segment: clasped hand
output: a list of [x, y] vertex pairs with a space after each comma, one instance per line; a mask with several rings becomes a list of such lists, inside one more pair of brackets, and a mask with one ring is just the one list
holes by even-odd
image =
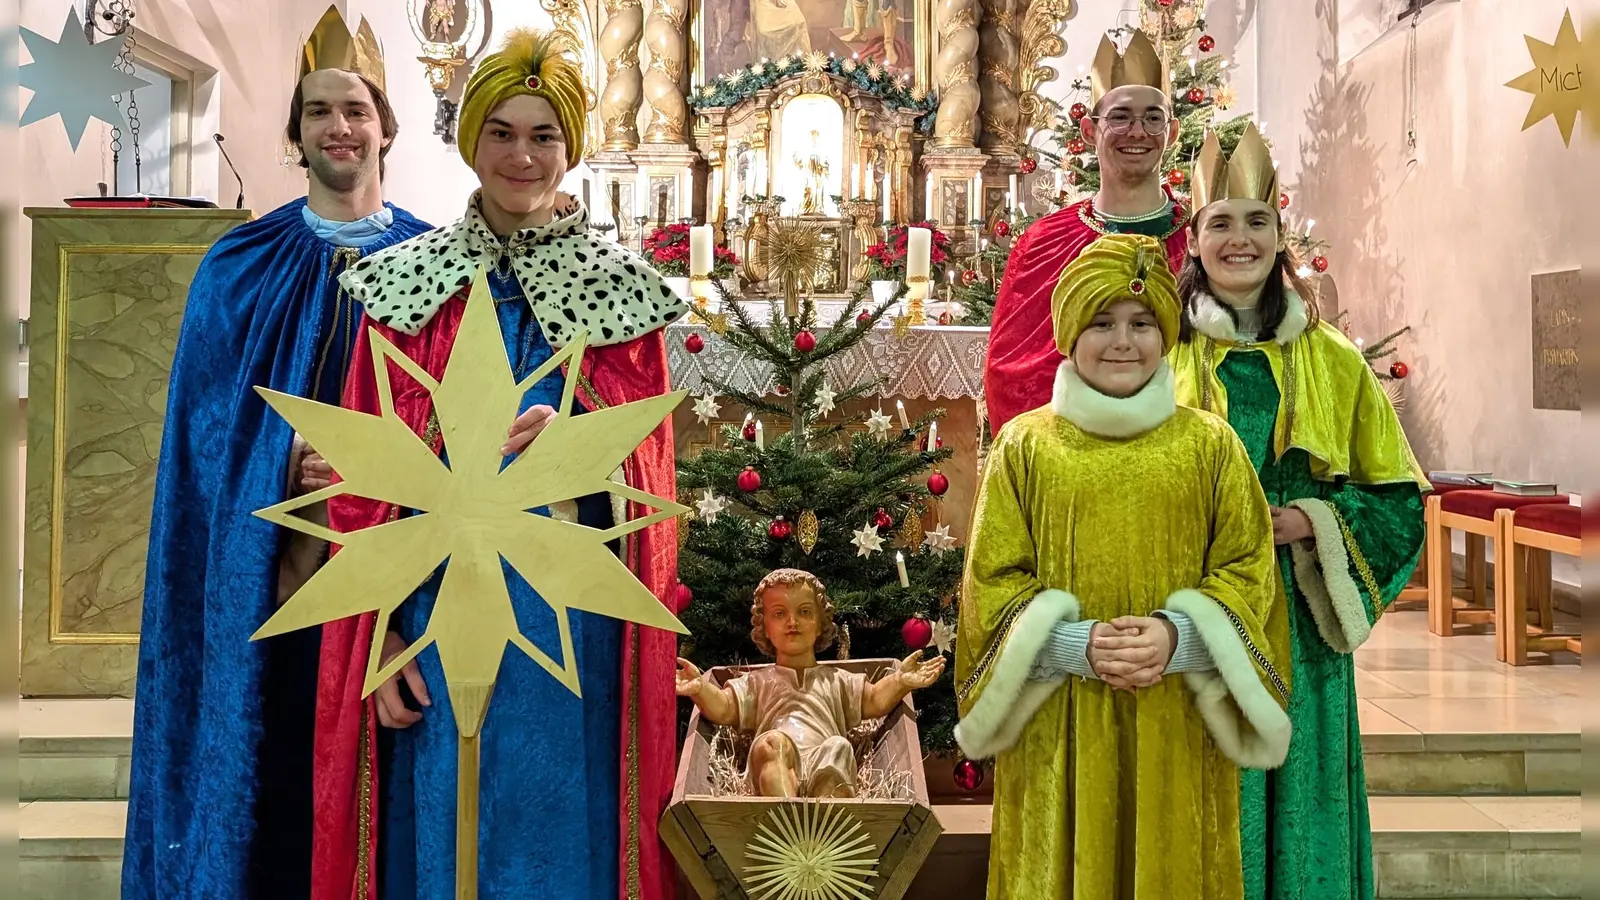
[[1151, 617], [1125, 616], [1094, 625], [1087, 656], [1089, 664], [1098, 678], [1114, 689], [1130, 691], [1151, 686], [1159, 682], [1176, 646], [1176, 628], [1168, 620]]

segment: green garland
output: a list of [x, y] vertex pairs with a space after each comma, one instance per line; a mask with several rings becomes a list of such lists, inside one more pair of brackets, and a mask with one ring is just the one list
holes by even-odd
[[[938, 102], [932, 94], [925, 94], [919, 99], [914, 91], [903, 86], [891, 72], [878, 63], [878, 78], [869, 75], [872, 64], [829, 56], [821, 71], [842, 79], [889, 106], [914, 112], [918, 115], [915, 127], [921, 133], [931, 133]], [[743, 101], [789, 77], [808, 71], [804, 56], [789, 56], [775, 62], [755, 63], [719, 77], [715, 82], [702, 86], [690, 96], [689, 105], [695, 110], [729, 107]]]

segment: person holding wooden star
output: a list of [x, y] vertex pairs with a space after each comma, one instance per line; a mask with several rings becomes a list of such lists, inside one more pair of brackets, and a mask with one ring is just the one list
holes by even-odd
[[922, 661], [920, 650], [908, 655], [894, 670], [873, 683], [862, 673], [819, 664], [815, 654], [831, 645], [837, 634], [833, 605], [822, 582], [813, 574], [795, 569], [778, 569], [765, 576], [754, 591], [751, 609], [751, 639], [762, 652], [775, 658], [775, 665], [756, 668], [718, 687], [688, 660], [678, 659], [677, 694], [692, 699], [708, 722], [754, 733], [746, 775], [753, 794], [772, 797], [855, 797], [858, 765], [848, 734], [864, 721], [884, 717], [911, 692], [934, 685], [946, 666], [941, 654]]
[[1283, 762], [1290, 740], [1287, 614], [1275, 596], [1270, 514], [1245, 448], [1220, 417], [1176, 405], [1172, 374], [1162, 355], [1178, 338], [1177, 286], [1159, 240], [1143, 235], [1108, 235], [1090, 245], [1062, 272], [1051, 301], [1057, 347], [1062, 355], [1051, 403], [1015, 418], [994, 439], [975, 501], [956, 639], [957, 741], [969, 759], [996, 758], [988, 896], [1027, 898], [1238, 900], [1243, 897], [1237, 784], [1241, 767], [1271, 768]]

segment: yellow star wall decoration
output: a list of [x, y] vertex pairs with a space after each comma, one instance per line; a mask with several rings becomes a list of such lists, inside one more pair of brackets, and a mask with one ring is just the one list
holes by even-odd
[[1555, 118], [1564, 142], [1568, 147], [1580, 107], [1582, 92], [1581, 44], [1569, 9], [1564, 17], [1553, 44], [1546, 43], [1530, 35], [1525, 35], [1525, 40], [1535, 68], [1510, 81], [1505, 85], [1533, 95], [1533, 101], [1522, 130], [1527, 130], [1547, 117]]
[[[258, 392], [327, 460], [343, 481], [255, 513], [261, 518], [343, 547], [251, 637], [256, 640], [369, 612], [379, 614], [366, 670], [365, 697], [431, 644], [438, 650], [462, 746], [458, 832], [458, 896], [476, 896], [477, 741], [506, 648], [514, 645], [575, 694], [582, 696], [569, 618], [576, 609], [683, 634], [688, 631], [608, 547], [607, 543], [689, 510], [685, 506], [609, 480], [609, 476], [678, 405], [686, 390], [572, 416], [576, 378], [566, 379], [557, 416], [520, 455], [502, 469], [501, 448], [526, 390], [564, 365], [578, 372], [588, 336], [582, 334], [519, 383], [513, 373], [483, 271], [477, 273], [443, 378], [437, 381], [374, 329], [369, 331], [381, 414], [372, 415], [259, 388]], [[386, 620], [444, 562], [442, 585], [423, 635], [386, 665], [379, 665]], [[297, 510], [342, 495], [380, 500], [418, 513], [344, 534], [296, 516]], [[430, 392], [449, 460], [447, 465], [395, 412], [389, 374], [391, 361]], [[608, 492], [657, 511], [603, 530], [535, 514], [529, 510]], [[501, 560], [506, 560], [555, 612], [560, 646], [556, 656], [537, 646], [519, 630]]]

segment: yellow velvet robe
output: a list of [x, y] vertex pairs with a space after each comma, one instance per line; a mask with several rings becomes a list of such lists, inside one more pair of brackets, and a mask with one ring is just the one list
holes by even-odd
[[[1226, 900], [1243, 897], [1240, 867], [1238, 765], [1267, 768], [1281, 764], [1289, 742], [1286, 614], [1275, 585], [1269, 509], [1243, 446], [1223, 419], [1197, 410], [1174, 408], [1172, 372], [1164, 365], [1139, 395], [1116, 401], [1087, 388], [1066, 361], [1058, 373], [1052, 405], [1024, 414], [1001, 430], [987, 459], [974, 512], [960, 612], [956, 660], [960, 744], [970, 758], [996, 757], [988, 897], [1007, 900]], [[1151, 614], [1163, 608], [1188, 614], [1216, 664], [1216, 671], [1168, 677], [1135, 693], [1118, 692], [1095, 679], [1029, 680], [1029, 673], [1056, 622]]]

